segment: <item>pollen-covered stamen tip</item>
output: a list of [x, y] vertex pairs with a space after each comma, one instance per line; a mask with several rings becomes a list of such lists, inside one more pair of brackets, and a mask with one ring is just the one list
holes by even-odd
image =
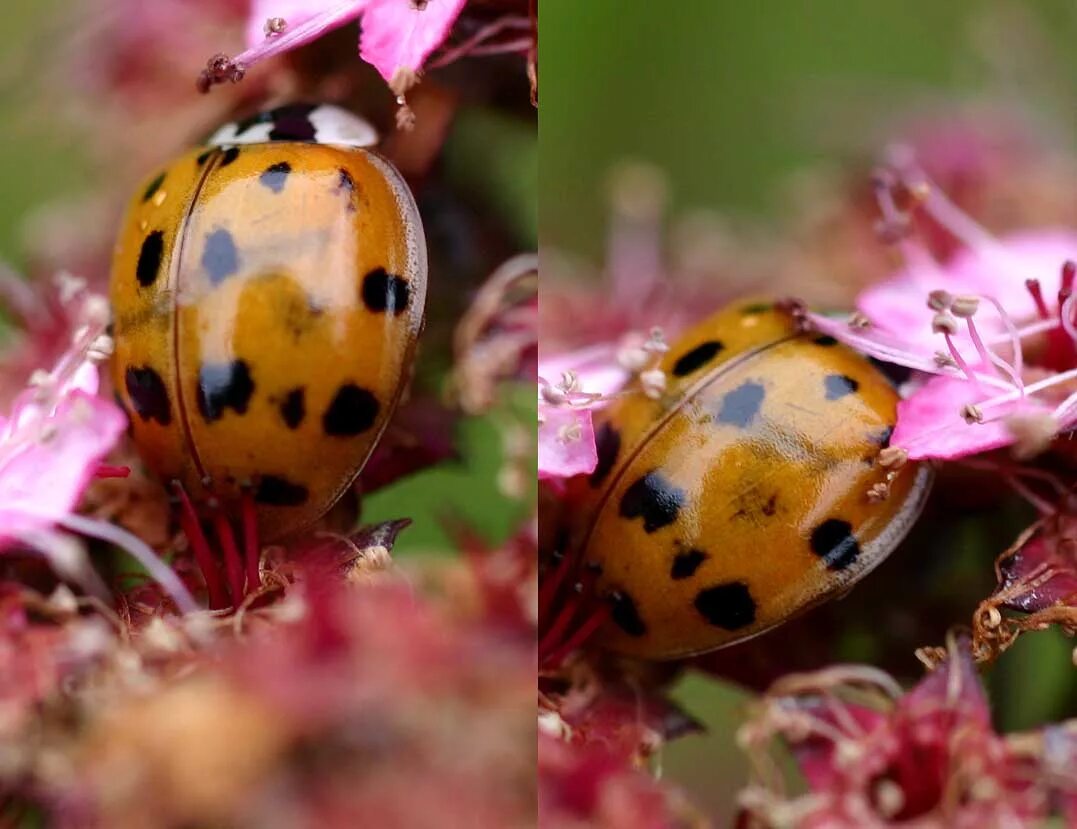
[[568, 403], [568, 393], [562, 388], [552, 384], [540, 377], [539, 380], [543, 402], [553, 406], [560, 406]]
[[937, 313], [945, 312], [950, 310], [954, 303], [954, 298], [949, 292], [939, 289], [929, 292], [927, 303], [927, 307]]

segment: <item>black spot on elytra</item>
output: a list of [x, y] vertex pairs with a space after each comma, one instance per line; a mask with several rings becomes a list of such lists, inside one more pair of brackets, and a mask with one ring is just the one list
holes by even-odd
[[849, 522], [838, 519], [828, 519], [814, 529], [810, 538], [811, 550], [824, 561], [829, 569], [834, 570], [844, 569], [854, 562], [860, 553], [860, 549]]
[[213, 285], [217, 285], [228, 277], [236, 273], [238, 269], [238, 254], [233, 237], [230, 232], [222, 228], [217, 228], [206, 237], [201, 263]]
[[741, 308], [741, 313], [747, 315], [752, 315], [764, 313], [770, 311], [773, 306], [768, 303], [753, 303], [745, 306]]
[[672, 564], [670, 574], [671, 579], [676, 580], [681, 580], [689, 578], [694, 575], [701, 564], [708, 558], [707, 554], [699, 550], [693, 549], [686, 551], [677, 553]]
[[682, 377], [692, 373], [702, 367], [720, 353], [724, 346], [720, 341], [712, 340], [703, 343], [680, 357], [673, 366], [672, 372], [675, 376]]
[[207, 422], [212, 422], [221, 418], [226, 408], [231, 408], [238, 414], [245, 414], [255, 387], [248, 364], [242, 360], [236, 360], [229, 363], [211, 363], [203, 364], [199, 371], [197, 394], [197, 403], [199, 411]]
[[136, 267], [136, 276], [139, 283], [142, 287], [147, 287], [153, 284], [158, 276], [164, 251], [164, 235], [162, 230], [155, 230], [144, 239], [141, 247]]
[[715, 418], [716, 422], [746, 428], [758, 414], [766, 394], [764, 386], [756, 381], [746, 381], [745, 383], [725, 394]]
[[282, 418], [290, 429], [298, 428], [305, 416], [305, 389], [300, 387], [289, 391], [279, 406]]
[[898, 387], [908, 381], [912, 374], [913, 369], [909, 367], [886, 362], [875, 358], [869, 358], [869, 360], [894, 387]]
[[305, 486], [291, 482], [284, 478], [272, 475], [262, 475], [259, 480], [255, 494], [255, 500], [259, 503], [275, 506], [300, 506], [309, 499], [309, 491]]
[[640, 616], [634, 600], [628, 594], [621, 592], [614, 592], [608, 597], [612, 607], [611, 617], [616, 624], [627, 634], [634, 637], [640, 637], [646, 635], [647, 627]]
[[286, 183], [287, 178], [292, 169], [290, 164], [286, 162], [280, 162], [270, 166], [260, 175], [259, 180], [261, 184], [275, 193], [280, 193], [283, 189]]
[[694, 599], [694, 606], [708, 623], [726, 630], [734, 631], [754, 623], [756, 614], [756, 604], [746, 584], [740, 581], [724, 583], [701, 590]]
[[597, 454], [597, 463], [589, 478], [589, 482], [592, 487], [599, 486], [612, 469], [621, 447], [621, 434], [606, 421], [601, 426], [595, 438]]
[[224, 167], [233, 163], [240, 156], [240, 149], [236, 145], [228, 148], [223, 152], [219, 166], [220, 167]]
[[772, 494], [761, 508], [762, 513], [767, 517], [771, 517], [776, 514], [777, 508], [777, 494]]
[[200, 167], [204, 166], [207, 160], [208, 160], [215, 150], [212, 148], [206, 150], [198, 155], [196, 159], [196, 164]]
[[683, 490], [674, 486], [656, 471], [651, 471], [630, 485], [621, 498], [620, 507], [620, 516], [630, 519], [642, 517], [645, 532], [651, 533], [674, 522], [684, 502], [685, 494]]
[[163, 426], [169, 425], [172, 419], [167, 389], [160, 375], [152, 367], [128, 367], [125, 372], [125, 387], [133, 409], [144, 421], [155, 420]]
[[389, 312], [398, 315], [404, 312], [410, 299], [410, 288], [407, 281], [395, 275], [387, 273], [384, 268], [376, 268], [367, 274], [364, 278], [361, 291], [363, 301], [369, 310], [376, 313]]
[[838, 344], [838, 340], [832, 336], [828, 335], [821, 335], [814, 338], [813, 342], [818, 345], [826, 347], [830, 347]]
[[826, 376], [824, 380], [825, 394], [827, 400], [837, 400], [848, 395], [856, 392], [859, 387], [858, 381], [845, 375], [831, 374]]
[[142, 200], [143, 203], [148, 202], [160, 188], [164, 181], [166, 176], [166, 172], [162, 172], [151, 181], [144, 192]]
[[380, 409], [379, 402], [373, 393], [354, 384], [348, 383], [339, 388], [323, 417], [323, 428], [326, 434], [334, 436], [354, 436], [366, 431], [374, 425]]

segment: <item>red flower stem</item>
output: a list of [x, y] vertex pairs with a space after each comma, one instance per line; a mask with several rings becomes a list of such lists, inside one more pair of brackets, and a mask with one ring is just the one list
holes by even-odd
[[247, 491], [243, 491], [241, 503], [245, 562], [246, 564], [247, 582], [248, 590], [252, 592], [261, 587], [260, 568], [260, 548], [257, 527], [257, 517], [253, 495]]
[[103, 464], [98, 464], [95, 473], [95, 477], [100, 478], [126, 478], [130, 475], [131, 469], [127, 466], [122, 466]]
[[540, 619], [552, 609], [553, 602], [564, 579], [571, 567], [569, 556], [563, 554], [561, 558], [556, 564], [547, 578], [543, 580], [539, 591], [538, 604]]
[[172, 485], [180, 500], [180, 522], [205, 581], [211, 609], [222, 609], [228, 607], [230, 603], [216, 563], [211, 552], [208, 540], [188, 495], [178, 480]]
[[591, 614], [562, 645], [544, 658], [540, 649], [539, 654], [540, 665], [554, 667], [558, 666], [568, 654], [582, 646], [599, 628], [610, 616], [611, 608], [609, 604], [604, 603]]
[[233, 530], [227, 516], [222, 510], [217, 510], [213, 517], [216, 532], [224, 554], [225, 568], [233, 601], [233, 607], [238, 608], [244, 594], [244, 569]]

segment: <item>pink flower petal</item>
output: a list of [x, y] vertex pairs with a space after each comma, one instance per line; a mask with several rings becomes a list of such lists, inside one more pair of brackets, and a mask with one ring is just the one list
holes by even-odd
[[565, 372], [571, 371], [578, 377], [579, 390], [588, 394], [609, 395], [619, 391], [629, 379], [629, 373], [616, 361], [616, 347], [603, 344], [552, 356], [540, 355], [538, 375], [553, 383], [557, 383]]
[[[996, 420], [983, 423], [967, 423], [960, 413], [967, 403], [975, 403], [983, 398], [976, 387], [966, 380], [947, 377], [934, 377], [898, 405], [896, 426], [890, 444], [904, 448], [913, 460], [933, 458], [942, 459], [954, 459], [1014, 444], [1015, 438], [1003, 422]], [[1021, 410], [1025, 412], [1051, 410], [1032, 401], [1026, 401]]]
[[263, 44], [266, 39], [265, 25], [268, 19], [281, 18], [286, 22], [286, 31], [301, 26], [321, 14], [332, 11], [335, 7], [362, 6], [362, 2], [341, 2], [341, 0], [252, 0], [247, 23], [246, 38], [247, 48], [252, 49]]
[[543, 421], [539, 428], [538, 463], [538, 479], [563, 478], [592, 472], [597, 464], [597, 452], [590, 410], [567, 407], [541, 406]]
[[112, 447], [126, 427], [126, 417], [115, 404], [75, 389], [62, 401], [53, 415], [26, 428], [41, 427], [43, 437], [17, 445], [12, 441], [0, 446], [0, 539], [9, 539], [23, 533], [47, 527], [72, 511], [92, 477], [98, 463]]
[[[1062, 265], [1068, 259], [1077, 258], [1077, 234], [1062, 228], [1015, 233], [1002, 239], [997, 248], [963, 249], [945, 266], [923, 265], [909, 268], [897, 275], [864, 291], [858, 298], [857, 307], [882, 329], [900, 336], [910, 347], [936, 350], [945, 347], [942, 338], [931, 330], [933, 313], [926, 305], [928, 293], [939, 288], [954, 294], [971, 294], [995, 297], [1017, 323], [1033, 321], [1037, 315], [1035, 304], [1025, 285], [1025, 279], [1038, 279], [1048, 306], [1056, 308]], [[975, 319], [987, 334], [1000, 332], [1005, 329], [994, 312], [986, 308]], [[957, 338], [967, 340], [963, 328]]]
[[424, 4], [412, 0], [371, 0], [363, 15], [359, 57], [375, 66], [385, 80], [391, 82], [398, 70], [419, 71], [432, 51], [446, 39], [466, 0], [425, 0]]

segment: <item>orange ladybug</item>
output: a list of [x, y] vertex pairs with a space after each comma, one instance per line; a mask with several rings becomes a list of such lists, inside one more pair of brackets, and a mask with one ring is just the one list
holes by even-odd
[[377, 135], [367, 123], [337, 107], [293, 104], [223, 127], [208, 141], [153, 175], [132, 199], [115, 248], [110, 287], [115, 345], [111, 376], [120, 402], [129, 414], [134, 439], [146, 464], [165, 481], [178, 481], [195, 503], [233, 503], [245, 492], [254, 497], [260, 537], [271, 540], [312, 524], [332, 506], [362, 469], [387, 424], [407, 382], [424, 316], [428, 264], [422, 224], [412, 193], [395, 167], [371, 149]]
[[800, 331], [793, 316], [766, 303], [748, 302], [723, 310], [690, 330], [666, 353], [660, 366], [669, 382], [658, 400], [638, 391], [627, 393], [595, 416], [599, 463], [590, 478], [574, 480], [569, 500], [575, 523], [568, 543], [595, 578], [595, 589], [610, 605], [610, 615], [597, 637], [602, 647], [649, 660], [684, 657], [742, 641], [776, 626], [820, 602], [843, 593], [880, 563], [906, 534], [924, 504], [932, 476], [930, 466], [906, 462], [899, 450], [887, 451], [900, 396], [887, 378], [868, 360], [829, 337]]

